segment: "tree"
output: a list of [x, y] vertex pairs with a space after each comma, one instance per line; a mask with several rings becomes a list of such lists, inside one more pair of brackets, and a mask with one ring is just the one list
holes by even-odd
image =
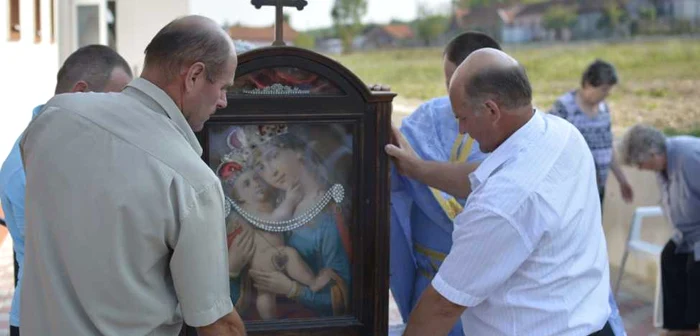
[[363, 18], [367, 11], [367, 0], [335, 0], [335, 2], [331, 13], [336, 31], [343, 43], [344, 52], [347, 53], [351, 51], [353, 39], [357, 33], [361, 31], [362, 27], [361, 19]]
[[415, 24], [417, 33], [420, 39], [424, 42], [425, 46], [429, 46], [431, 42], [445, 32], [449, 23], [449, 18], [429, 9], [425, 4], [422, 3], [418, 5], [418, 15]]
[[601, 28], [606, 29], [614, 35], [621, 33], [622, 23], [627, 21], [626, 13], [622, 8], [615, 3], [609, 3], [605, 5], [604, 12], [598, 23], [598, 27]]
[[558, 5], [550, 7], [543, 16], [543, 25], [545, 29], [554, 30], [557, 39], [561, 38], [564, 29], [571, 28], [574, 26], [577, 20], [577, 14], [575, 8]]
[[640, 18], [649, 22], [652, 22], [656, 20], [657, 16], [657, 11], [655, 7], [651, 6], [644, 6], [640, 8], [639, 13]]

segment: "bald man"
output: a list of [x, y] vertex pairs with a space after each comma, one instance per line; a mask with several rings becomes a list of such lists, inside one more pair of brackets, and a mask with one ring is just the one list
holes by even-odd
[[446, 335], [460, 316], [466, 335], [612, 335], [607, 319], [610, 313], [608, 302], [609, 276], [607, 253], [601, 222], [593, 159], [581, 134], [570, 124], [558, 118], [533, 111], [532, 90], [524, 68], [503, 52], [488, 48], [475, 51], [456, 70], [449, 87], [450, 101], [461, 132], [470, 134], [479, 144], [481, 151], [490, 154], [480, 165], [421, 161], [404, 139], [397, 134], [398, 143], [385, 148], [403, 174], [459, 197], [469, 196], [463, 211], [455, 218], [452, 248], [437, 274], [420, 299], [409, 320], [405, 335]]
[[237, 64], [235, 48], [231, 40], [215, 22], [199, 16], [188, 16], [172, 22], [159, 31], [147, 47], [142, 77], [131, 81], [122, 92], [109, 94], [91, 93], [57, 96], [47, 102], [41, 115], [30, 124], [20, 145], [27, 178], [26, 194], [27, 246], [21, 303], [21, 329], [27, 335], [178, 335], [185, 323], [198, 328], [198, 335], [241, 335], [245, 333], [243, 322], [233, 308], [229, 293], [227, 253], [223, 193], [218, 179], [201, 159], [202, 150], [194, 134], [215, 111], [226, 106], [226, 88], [232, 84]]
[[[69, 56], [59, 70], [56, 79], [55, 95], [61, 94], [83, 92], [119, 92], [132, 80], [132, 75], [129, 65], [118, 53], [108, 46], [98, 45], [89, 45], [80, 48]], [[20, 306], [21, 280], [23, 276], [23, 265], [25, 246], [25, 223], [24, 219], [25, 197], [25, 174], [22, 164], [19, 145], [18, 139], [0, 169], [0, 202], [6, 217], [8, 231], [11, 236], [17, 264], [17, 273], [18, 283], [13, 296], [10, 314], [10, 336], [18, 336], [20, 332]], [[43, 105], [38, 105], [32, 112], [32, 120], [41, 113]]]

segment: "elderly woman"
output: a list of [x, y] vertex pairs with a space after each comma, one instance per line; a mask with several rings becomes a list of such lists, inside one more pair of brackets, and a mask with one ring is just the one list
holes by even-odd
[[624, 164], [656, 172], [662, 195], [662, 203], [665, 213], [676, 229], [676, 233], [664, 248], [661, 259], [664, 318], [664, 329], [669, 330], [668, 335], [698, 335], [700, 320], [700, 138], [689, 136], [668, 137], [653, 127], [642, 125], [636, 125], [627, 132], [619, 148]]

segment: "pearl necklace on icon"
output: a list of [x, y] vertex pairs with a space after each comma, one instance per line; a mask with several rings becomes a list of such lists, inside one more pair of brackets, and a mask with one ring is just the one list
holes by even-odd
[[261, 230], [272, 232], [284, 232], [294, 230], [310, 222], [332, 201], [339, 205], [344, 200], [344, 190], [343, 186], [339, 184], [335, 184], [325, 193], [319, 201], [299, 216], [290, 219], [277, 221], [262, 219], [246, 211], [232, 199], [226, 196], [225, 211], [227, 215], [234, 209], [242, 217], [251, 224]]

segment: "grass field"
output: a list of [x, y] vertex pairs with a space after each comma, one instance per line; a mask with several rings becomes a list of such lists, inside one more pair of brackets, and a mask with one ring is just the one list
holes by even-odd
[[[638, 122], [649, 123], [661, 128], [685, 132], [700, 129], [700, 39], [672, 39], [652, 42], [600, 43], [535, 47], [506, 48], [507, 52], [525, 65], [533, 85], [536, 106], [547, 111], [557, 96], [579, 86], [580, 76], [587, 65], [598, 57], [611, 62], [617, 67], [621, 82], [615, 89], [609, 99], [616, 129], [624, 128]], [[414, 49], [359, 53], [334, 57], [340, 62], [360, 76], [365, 83], [388, 83], [401, 98], [415, 104], [426, 99], [446, 94], [441, 67], [441, 49]]]

